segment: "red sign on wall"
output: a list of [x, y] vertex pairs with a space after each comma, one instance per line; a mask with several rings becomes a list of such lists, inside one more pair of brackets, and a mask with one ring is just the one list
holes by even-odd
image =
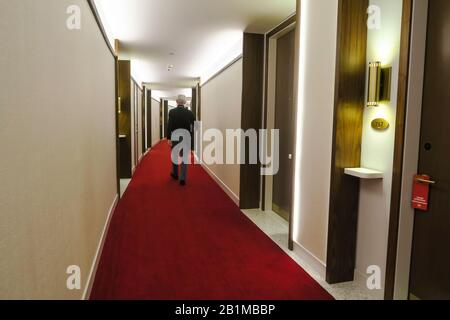
[[429, 202], [430, 184], [422, 181], [429, 181], [430, 177], [426, 175], [416, 175], [414, 178], [413, 186], [412, 205], [413, 209], [424, 211], [427, 211], [429, 206]]

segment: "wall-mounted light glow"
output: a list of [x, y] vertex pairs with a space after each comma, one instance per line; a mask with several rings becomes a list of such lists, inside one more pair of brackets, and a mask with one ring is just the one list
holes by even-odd
[[204, 49], [195, 64], [197, 66], [192, 70], [201, 70], [200, 74], [201, 80], [201, 85], [208, 81], [211, 77], [234, 60], [243, 54], [243, 37], [244, 33], [243, 30], [233, 30], [235, 29], [221, 32], [208, 39], [206, 39], [203, 48], [207, 48], [209, 49]]
[[386, 102], [390, 101], [391, 81], [392, 67], [382, 68], [381, 62], [377, 61], [378, 62], [371, 62], [369, 65], [368, 91], [368, 95], [367, 106], [379, 106], [380, 102]]

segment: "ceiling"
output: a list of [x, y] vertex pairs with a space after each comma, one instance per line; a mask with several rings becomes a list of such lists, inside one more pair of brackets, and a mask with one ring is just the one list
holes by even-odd
[[[242, 32], [266, 33], [296, 11], [296, 0], [94, 0], [110, 40], [119, 39], [121, 43], [120, 59], [131, 59], [133, 77], [139, 82], [145, 82], [176, 86], [197, 81], [211, 75], [225, 65], [242, 52]], [[168, 65], [173, 65], [173, 69], [168, 72]]]
[[153, 88], [146, 85], [146, 87], [152, 90], [151, 93], [153, 98], [157, 100], [161, 99], [172, 100], [176, 100], [179, 95], [185, 95], [188, 99], [189, 102], [192, 97], [192, 88], [167, 88], [162, 90]]

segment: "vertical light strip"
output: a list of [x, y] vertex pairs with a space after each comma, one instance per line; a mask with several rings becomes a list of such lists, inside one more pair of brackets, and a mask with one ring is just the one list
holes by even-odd
[[308, 42], [308, 31], [307, 33], [308, 22], [309, 0], [299, 0], [297, 22], [300, 26], [300, 31], [296, 36], [301, 38], [299, 40], [299, 54], [298, 73], [297, 104], [296, 135], [296, 149], [294, 176], [295, 176], [294, 185], [293, 227], [293, 240], [298, 242], [300, 218], [300, 205], [301, 185], [300, 181], [301, 177], [302, 147], [303, 137], [303, 129], [304, 99], [305, 77], [306, 55], [306, 45]]

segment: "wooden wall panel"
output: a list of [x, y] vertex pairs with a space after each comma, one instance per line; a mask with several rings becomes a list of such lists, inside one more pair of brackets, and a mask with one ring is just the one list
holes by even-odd
[[[243, 58], [243, 81], [241, 126], [244, 131], [251, 129], [259, 130], [262, 126], [263, 85], [264, 61], [264, 35], [258, 34], [244, 33]], [[240, 207], [244, 209], [260, 208], [260, 165], [245, 164], [241, 165], [240, 182]], [[249, 149], [248, 142], [246, 142], [246, 152], [245, 156], [248, 164], [248, 157]]]
[[360, 167], [363, 117], [363, 113], [365, 106], [365, 93], [367, 34], [367, 16], [368, 0], [339, 0], [336, 76], [334, 122], [334, 128], [330, 198], [327, 264], [326, 279], [328, 283], [339, 283], [353, 280], [355, 266], [358, 210], [360, 187], [360, 179], [344, 175], [344, 167]]
[[146, 131], [147, 129], [147, 141], [146, 150], [150, 149], [152, 146], [153, 137], [152, 134], [152, 92], [151, 90], [147, 90], [146, 98], [147, 108], [146, 120], [147, 122]]
[[163, 109], [164, 115], [163, 113], [164, 129], [164, 137], [171, 138], [169, 137], [168, 136], [168, 104], [168, 100], [164, 100], [164, 105]]
[[146, 151], [147, 149], [146, 145], [147, 145], [146, 137], [147, 123], [146, 117], [147, 118], [145, 105], [146, 103], [146, 94], [147, 92], [145, 86], [143, 86], [141, 104], [141, 113], [142, 133], [142, 153], [143, 155]]
[[[197, 88], [193, 88], [192, 90], [192, 94], [191, 109], [194, 115], [194, 119], [197, 119]], [[195, 138], [196, 137], [192, 136], [191, 145], [192, 150], [195, 150]]]
[[120, 152], [120, 178], [125, 179], [131, 178], [132, 174], [131, 143], [131, 101], [131, 76], [130, 61], [118, 60], [118, 95], [120, 98], [121, 102], [119, 118], [119, 135], [126, 137], [120, 139], [119, 148]]
[[164, 104], [164, 100], [161, 99], [160, 102], [160, 110], [159, 114], [160, 120], [159, 119], [160, 127], [160, 139], [161, 141], [164, 137], [163, 126], [163, 114]]
[[195, 88], [192, 89], [192, 94], [191, 109], [194, 115], [195, 119], [197, 119], [197, 89]]
[[117, 189], [117, 193], [120, 197], [121, 192], [120, 187], [120, 174], [121, 176], [120, 167], [121, 160], [120, 157], [120, 149], [119, 126], [119, 106], [118, 102], [119, 92], [119, 85], [118, 70], [119, 72], [118, 60], [117, 56], [114, 57], [115, 61], [115, 123], [116, 145], [116, 171]]

